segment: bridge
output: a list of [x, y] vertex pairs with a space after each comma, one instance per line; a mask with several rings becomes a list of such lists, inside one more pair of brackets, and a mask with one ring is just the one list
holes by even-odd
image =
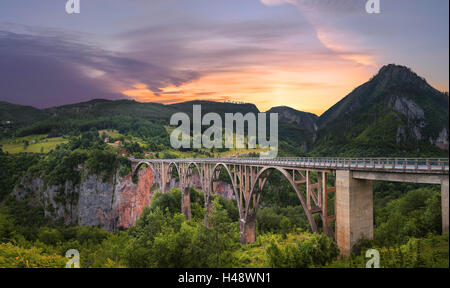
[[[132, 172], [134, 178], [142, 165], [150, 167], [161, 191], [166, 193], [172, 174], [177, 173], [179, 180], [178, 184], [182, 194], [182, 205], [181, 210], [187, 219], [191, 219], [190, 204], [190, 189], [192, 175], [198, 174], [205, 201], [205, 208], [208, 214], [211, 207], [211, 196], [214, 192], [221, 171], [225, 171], [229, 178], [238, 207], [240, 219], [240, 239], [242, 244], [256, 242], [256, 218], [259, 202], [268, 178], [276, 170], [287, 179], [297, 194], [313, 232], [322, 232], [336, 239], [337, 244], [342, 254], [349, 255], [354, 244], [363, 237], [367, 239], [373, 239], [373, 180], [386, 181], [437, 184], [441, 185], [442, 207], [442, 232], [449, 232], [449, 159], [397, 158], [281, 158], [270, 159], [248, 158], [208, 158], [186, 159], [141, 159], [129, 158], [132, 163]], [[318, 227], [313, 214], [319, 214], [322, 225]], [[334, 210], [334, 215], [329, 215], [329, 210]], [[335, 209], [328, 209], [333, 205]]]

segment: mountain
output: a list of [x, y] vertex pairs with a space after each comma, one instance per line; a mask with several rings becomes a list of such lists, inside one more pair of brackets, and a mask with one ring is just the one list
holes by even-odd
[[319, 119], [318, 123], [319, 127], [318, 138], [311, 153], [318, 155], [344, 155], [353, 156], [360, 155], [373, 156], [388, 155], [392, 156], [415, 155], [446, 155], [441, 149], [448, 149], [449, 113], [449, 99], [447, 95], [431, 87], [426, 81], [408, 68], [403, 66], [391, 64], [381, 68], [378, 74], [369, 81], [360, 86], [324, 113]]
[[[298, 156], [302, 155], [325, 156], [377, 157], [386, 156], [413, 157], [417, 156], [448, 157], [449, 120], [448, 95], [436, 90], [409, 68], [402, 66], [391, 64], [383, 67], [372, 79], [358, 87], [319, 117], [284, 106], [271, 108], [268, 113], [279, 113], [279, 124], [280, 156]], [[202, 116], [210, 112], [223, 113], [260, 113], [255, 104], [205, 101], [192, 101], [168, 105], [153, 103], [142, 103], [131, 100], [108, 100], [96, 99], [86, 102], [39, 110], [35, 108], [0, 102], [0, 137], [25, 136], [33, 134], [76, 135], [93, 127], [100, 129], [115, 129], [141, 137], [160, 137], [159, 145], [168, 145], [168, 135], [164, 128], [173, 113], [180, 112], [191, 114], [193, 105], [202, 105]]]
[[[267, 111], [267, 113], [278, 113], [279, 125], [279, 138], [281, 142], [279, 143], [281, 156], [300, 155], [303, 155], [313, 147], [318, 127], [317, 125], [318, 117], [317, 115], [310, 113], [299, 111], [289, 107], [283, 106], [274, 107]], [[287, 155], [282, 154], [287, 153]]]
[[168, 119], [171, 112], [177, 111], [169, 106], [158, 103], [143, 103], [132, 100], [115, 100], [95, 99], [90, 101], [68, 105], [61, 106], [45, 109], [43, 111], [52, 116], [60, 116], [69, 117], [74, 119], [83, 118], [100, 117], [123, 116], [148, 119]]
[[3, 133], [4, 136], [13, 135], [20, 137], [35, 134], [49, 134], [53, 136], [67, 134], [77, 134], [81, 132], [89, 130], [93, 127], [100, 129], [104, 129], [108, 128], [127, 131], [133, 127], [135, 130], [144, 129], [149, 130], [145, 126], [155, 128], [152, 123], [155, 123], [161, 127], [168, 122], [170, 115], [178, 111], [169, 106], [157, 103], [142, 103], [130, 100], [114, 100], [95, 99], [90, 101], [80, 103], [49, 108], [40, 110], [36, 108], [10, 104], [5, 102], [0, 102], [0, 122], [11, 119], [9, 110], [12, 105], [15, 108], [14, 113], [18, 117], [26, 117], [27, 121], [18, 122], [14, 129], [10, 129], [9, 133]]
[[48, 115], [43, 111], [39, 109], [29, 106], [25, 106], [13, 104], [6, 102], [0, 101], [0, 123], [8, 121], [12, 123], [16, 123], [18, 125], [30, 124], [34, 121], [44, 120]]
[[0, 101], [0, 139], [5, 136], [10, 134], [14, 131], [20, 128], [31, 124], [37, 121], [45, 120], [48, 116], [46, 112], [30, 106], [25, 106], [13, 104], [6, 102]]
[[279, 120], [302, 128], [306, 130], [311, 133], [316, 132], [318, 128], [317, 124], [319, 117], [316, 115], [311, 113], [299, 111], [289, 107], [285, 106], [277, 106], [279, 107], [274, 107], [270, 109], [267, 113], [278, 113]]
[[170, 107], [174, 108], [179, 111], [192, 114], [193, 109], [193, 105], [201, 105], [202, 111], [202, 115], [212, 112], [218, 113], [218, 114], [222, 115], [225, 113], [240, 113], [244, 114], [251, 113], [256, 113], [254, 114], [260, 113], [256, 105], [249, 103], [237, 103], [225, 102], [203, 101], [197, 100], [195, 101], [191, 101], [173, 104], [169, 105]]

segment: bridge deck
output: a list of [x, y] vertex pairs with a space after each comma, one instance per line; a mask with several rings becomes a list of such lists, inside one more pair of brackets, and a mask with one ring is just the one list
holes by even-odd
[[163, 162], [188, 163], [192, 162], [199, 163], [219, 163], [256, 166], [264, 166], [293, 167], [301, 169], [319, 169], [342, 170], [369, 171], [380, 171], [394, 173], [408, 173], [431, 174], [439, 174], [444, 175], [449, 173], [449, 159], [407, 158], [279, 158], [271, 159], [249, 158], [206, 158], [184, 159], [140, 159], [130, 158], [131, 161], [136, 162], [146, 161], [151, 162]]

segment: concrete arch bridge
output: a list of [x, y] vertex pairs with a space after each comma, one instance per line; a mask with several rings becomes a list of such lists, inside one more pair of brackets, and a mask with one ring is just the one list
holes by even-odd
[[[250, 243], [256, 241], [256, 217], [261, 194], [269, 177], [275, 170], [287, 179], [297, 194], [313, 233], [319, 230], [312, 214], [320, 214], [323, 232], [335, 238], [342, 254], [348, 255], [353, 245], [362, 237], [373, 239], [373, 180], [417, 183], [440, 184], [442, 196], [442, 223], [444, 232], [448, 232], [449, 224], [449, 159], [429, 159], [417, 158], [413, 159], [397, 158], [281, 158], [272, 159], [246, 158], [208, 158], [186, 159], [141, 159], [129, 158], [132, 163], [132, 172], [134, 177], [142, 164], [152, 168], [154, 177], [159, 183], [161, 192], [166, 192], [173, 173], [177, 172], [179, 179], [179, 187], [182, 192], [182, 213], [190, 220], [190, 188], [192, 175], [198, 174], [204, 196], [206, 212], [210, 210], [211, 202], [210, 197], [215, 191], [215, 184], [219, 179], [220, 172], [225, 171], [229, 177], [239, 211], [241, 244]], [[329, 203], [328, 193], [335, 193], [334, 203]], [[329, 205], [334, 205], [335, 215], [328, 215]], [[334, 177], [335, 187], [329, 187], [329, 177]], [[334, 220], [335, 232], [330, 226]], [[312, 173], [318, 177], [311, 177]]]

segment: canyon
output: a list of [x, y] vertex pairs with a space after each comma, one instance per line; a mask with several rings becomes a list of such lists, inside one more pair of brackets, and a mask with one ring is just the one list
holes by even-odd
[[[134, 224], [145, 208], [150, 206], [153, 196], [159, 187], [158, 179], [154, 177], [151, 168], [143, 167], [138, 173], [138, 183], [133, 182], [131, 174], [120, 177], [118, 172], [108, 179], [99, 175], [89, 174], [87, 170], [81, 169], [83, 176], [79, 184], [74, 185], [69, 181], [61, 185], [46, 186], [43, 178], [27, 175], [13, 188], [13, 194], [16, 199], [26, 201], [34, 206], [38, 205], [43, 207], [45, 215], [55, 221], [62, 221], [67, 225], [96, 226], [109, 231], [125, 230]], [[234, 199], [232, 187], [227, 183], [219, 181], [216, 185], [216, 194], [229, 199]], [[198, 177], [192, 177], [192, 185], [198, 188], [200, 183]], [[169, 185], [170, 189], [178, 187], [178, 183], [173, 178]]]

